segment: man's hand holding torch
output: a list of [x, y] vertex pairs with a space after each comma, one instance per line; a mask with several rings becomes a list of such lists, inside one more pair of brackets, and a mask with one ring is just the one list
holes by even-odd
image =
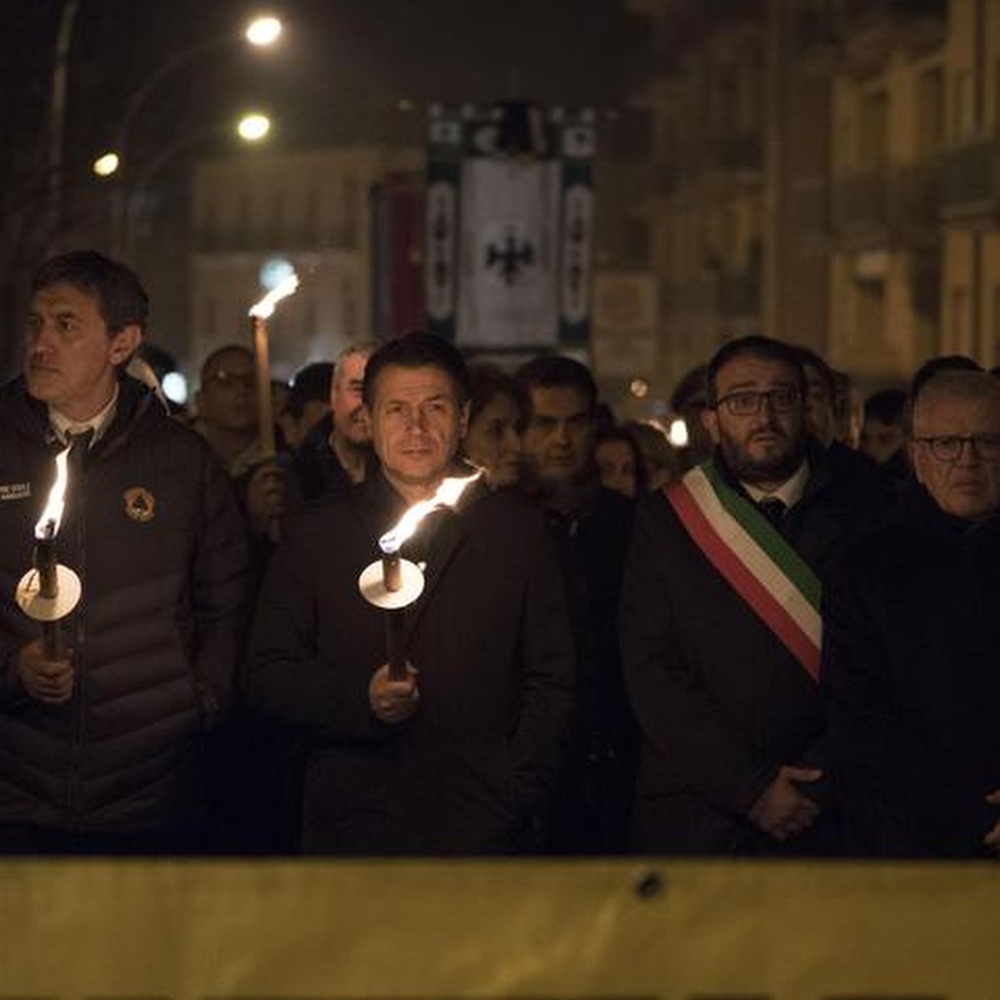
[[61, 620], [71, 613], [79, 601], [81, 590], [79, 577], [67, 567], [59, 564], [56, 549], [56, 539], [63, 515], [68, 481], [68, 448], [56, 456], [56, 478], [41, 517], [35, 527], [34, 568], [23, 576], [17, 588], [16, 597], [18, 604], [27, 616], [41, 623], [42, 637], [30, 642], [18, 651], [16, 662], [17, 674], [24, 689], [30, 697], [47, 704], [63, 704], [72, 698], [74, 673], [71, 661], [71, 651], [65, 649], [61, 629]]
[[56, 654], [57, 658], [51, 658], [40, 638], [23, 647], [18, 651], [16, 666], [18, 676], [25, 691], [31, 698], [46, 704], [58, 705], [66, 703], [72, 698], [74, 675], [71, 659], [71, 650], [61, 651]]
[[423, 591], [424, 580], [421, 568], [400, 556], [400, 548], [411, 537], [428, 513], [442, 507], [454, 507], [467, 486], [479, 478], [480, 472], [466, 478], [444, 478], [433, 496], [410, 507], [396, 525], [378, 540], [382, 558], [366, 567], [359, 578], [359, 588], [364, 599], [385, 612], [387, 662], [376, 670], [369, 684], [369, 700], [372, 712], [382, 723], [393, 724], [400, 723], [413, 716], [419, 707], [420, 695], [417, 683], [418, 671], [405, 659], [405, 609], [416, 601]]
[[418, 671], [407, 662], [403, 679], [395, 680], [390, 677], [390, 664], [383, 664], [373, 675], [369, 685], [369, 701], [373, 714], [382, 722], [388, 724], [396, 724], [407, 720], [415, 714], [419, 705], [420, 693], [417, 684]]

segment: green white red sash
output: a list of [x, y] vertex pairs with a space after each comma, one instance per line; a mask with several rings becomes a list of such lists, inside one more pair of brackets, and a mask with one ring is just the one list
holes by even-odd
[[752, 503], [725, 483], [710, 462], [690, 471], [667, 491], [668, 499], [693, 540], [719, 572], [801, 664], [814, 681], [818, 681], [822, 632], [820, 609], [820, 582], [814, 573]]

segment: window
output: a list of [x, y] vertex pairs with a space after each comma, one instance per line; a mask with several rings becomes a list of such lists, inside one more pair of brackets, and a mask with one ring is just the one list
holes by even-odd
[[921, 74], [918, 83], [918, 105], [917, 138], [918, 152], [921, 158], [927, 158], [941, 152], [944, 142], [944, 81], [943, 72], [939, 67]]
[[888, 99], [884, 90], [878, 90], [867, 94], [863, 97], [859, 122], [859, 165], [863, 171], [871, 170], [880, 167], [887, 161], [887, 123]]

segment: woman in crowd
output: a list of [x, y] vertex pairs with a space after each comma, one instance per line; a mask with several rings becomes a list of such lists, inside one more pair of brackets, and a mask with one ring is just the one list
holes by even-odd
[[526, 406], [523, 391], [514, 378], [493, 365], [470, 366], [470, 415], [469, 428], [464, 444], [465, 457], [473, 464], [484, 469], [487, 481], [491, 488], [514, 486], [520, 477], [522, 457], [521, 438], [526, 418]]

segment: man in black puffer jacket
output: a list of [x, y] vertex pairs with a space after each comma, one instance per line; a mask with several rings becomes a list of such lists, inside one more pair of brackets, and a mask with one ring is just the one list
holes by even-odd
[[[157, 396], [122, 370], [143, 336], [148, 299], [133, 272], [95, 252], [73, 252], [47, 261], [35, 275], [27, 324], [24, 375], [0, 389], [0, 851], [108, 853], [167, 852], [192, 848], [202, 803], [202, 735], [227, 709], [232, 693], [249, 585], [246, 531], [225, 474], [200, 437], [169, 418]], [[19, 578], [32, 566], [35, 528], [56, 473], [55, 456], [73, 439], [65, 513], [56, 540], [59, 562], [75, 570], [82, 582], [82, 599], [62, 623], [65, 654], [46, 658], [38, 626], [14, 601]]]

